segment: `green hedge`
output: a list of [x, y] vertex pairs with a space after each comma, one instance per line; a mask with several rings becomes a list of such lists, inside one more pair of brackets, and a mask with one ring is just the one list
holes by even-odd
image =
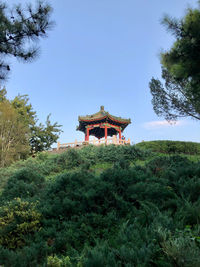
[[200, 143], [191, 142], [177, 141], [163, 140], [160, 140], [156, 141], [151, 141], [143, 142], [136, 144], [136, 147], [139, 148], [147, 150], [148, 149], [153, 151], [156, 152], [171, 154], [179, 154], [184, 153], [182, 154], [196, 155], [200, 155]]

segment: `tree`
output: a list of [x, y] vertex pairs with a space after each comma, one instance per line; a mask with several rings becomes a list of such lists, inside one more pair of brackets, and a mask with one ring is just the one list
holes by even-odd
[[39, 125], [34, 125], [30, 128], [31, 132], [31, 136], [29, 140], [30, 148], [31, 146], [31, 151], [32, 153], [37, 152], [39, 152], [47, 150], [51, 147], [51, 145], [57, 141], [59, 137], [59, 135], [61, 131], [60, 129], [61, 125], [60, 125], [56, 122], [53, 124], [51, 124], [50, 117], [50, 113], [47, 117], [45, 125], [44, 126], [41, 122]]
[[9, 164], [13, 161], [22, 157], [23, 156], [27, 155], [29, 151], [29, 146], [28, 142], [29, 138], [29, 134], [30, 132], [28, 127], [22, 122], [18, 113], [7, 100], [3, 102], [0, 102], [0, 166], [3, 167]]
[[176, 39], [170, 50], [161, 54], [162, 76], [164, 82], [164, 86], [159, 79], [152, 78], [149, 85], [151, 93], [153, 97], [152, 102], [154, 110], [158, 116], [163, 116], [168, 120], [175, 120], [180, 117], [189, 117], [200, 120], [200, 70], [199, 66], [200, 62], [200, 9], [193, 9], [189, 8], [185, 16], [179, 20], [170, 18], [169, 16], [164, 16], [163, 23]]
[[[29, 99], [28, 95], [19, 95], [14, 98], [14, 99], [10, 101], [11, 105], [16, 109], [22, 120], [29, 128], [35, 124], [37, 119], [36, 117], [36, 113], [33, 109], [32, 105], [29, 103]], [[5, 98], [7, 93], [6, 91], [5, 93], [6, 89], [4, 89], [4, 96]], [[1, 91], [3, 90], [0, 90], [0, 97], [1, 95]]]
[[[50, 119], [50, 115], [48, 115], [46, 121], [45, 126], [41, 123], [38, 124], [38, 119], [36, 113], [33, 109], [32, 105], [29, 103], [29, 99], [28, 95], [20, 95], [16, 96], [13, 100], [9, 101], [6, 96], [7, 93], [5, 88], [3, 88], [0, 92], [0, 103], [4, 104], [6, 103], [11, 105], [17, 113], [19, 123], [20, 122], [25, 127], [29, 129], [29, 135], [26, 137], [28, 138], [29, 150], [32, 153], [44, 151], [49, 149], [53, 143], [55, 143], [59, 137], [59, 135], [61, 132], [60, 126], [56, 121], [55, 123], [51, 123]], [[6, 112], [5, 110], [3, 113]]]
[[33, 109], [32, 105], [29, 103], [29, 99], [28, 95], [17, 95], [11, 102], [12, 106], [15, 108], [18, 113], [20, 117], [22, 122], [29, 128], [30, 132], [29, 142], [31, 153], [40, 152], [46, 150], [48, 150], [51, 146], [51, 145], [57, 141], [61, 132], [60, 126], [56, 121], [55, 123], [51, 123], [50, 118], [50, 114], [48, 115], [44, 126], [41, 122], [38, 125], [38, 121], [36, 113]]
[[37, 55], [38, 49], [37, 47], [33, 46], [41, 37], [45, 37], [48, 30], [52, 27], [52, 23], [50, 20], [50, 15], [52, 10], [50, 6], [39, 1], [36, 7], [34, 9], [30, 3], [25, 10], [21, 5], [16, 6], [10, 11], [4, 2], [0, 1], [0, 80], [5, 80], [7, 75], [10, 70], [10, 66], [5, 60], [8, 56], [12, 56], [27, 62], [34, 59]]

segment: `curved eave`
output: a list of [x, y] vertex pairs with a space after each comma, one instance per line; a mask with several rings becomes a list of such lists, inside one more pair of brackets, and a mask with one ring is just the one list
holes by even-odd
[[100, 117], [92, 118], [88, 119], [81, 117], [78, 118], [79, 122], [88, 122], [99, 121], [105, 119], [107, 116], [108, 115]]
[[127, 125], [131, 123], [131, 120], [129, 119], [123, 119], [116, 117], [114, 117], [110, 115], [106, 115], [106, 116], [99, 117], [86, 119], [87, 118], [80, 117], [78, 118], [79, 122], [87, 122], [85, 123], [89, 122], [100, 121], [106, 118], [108, 118], [112, 121], [122, 124], [127, 124]]
[[127, 125], [131, 123], [131, 120], [129, 119], [123, 119], [116, 117], [114, 117], [111, 115], [108, 116], [110, 120], [111, 119], [113, 121], [123, 124], [127, 124]]

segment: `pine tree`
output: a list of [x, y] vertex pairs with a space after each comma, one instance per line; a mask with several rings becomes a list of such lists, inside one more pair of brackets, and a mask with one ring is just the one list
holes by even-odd
[[53, 24], [50, 20], [50, 16], [52, 9], [49, 5], [39, 1], [35, 8], [30, 4], [24, 9], [21, 5], [15, 6], [12, 10], [8, 8], [4, 2], [0, 1], [0, 81], [5, 80], [10, 70], [10, 65], [6, 61], [7, 56], [12, 56], [25, 62], [28, 62], [36, 58], [38, 50], [38, 47], [34, 45], [41, 37], [45, 37], [47, 35], [47, 31], [51, 28]]
[[173, 120], [182, 117], [189, 117], [200, 120], [200, 71], [199, 67], [200, 57], [200, 7], [197, 9], [188, 9], [186, 14], [181, 20], [173, 19], [167, 16], [164, 18], [163, 23], [176, 39], [170, 50], [161, 54], [162, 76], [165, 83], [164, 86], [159, 79], [152, 78], [150, 84], [151, 93], [153, 97], [152, 102], [154, 110], [158, 116], [163, 116], [168, 120]]

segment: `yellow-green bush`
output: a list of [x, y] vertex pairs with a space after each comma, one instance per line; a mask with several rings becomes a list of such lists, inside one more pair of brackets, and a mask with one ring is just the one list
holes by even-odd
[[27, 201], [23, 201], [21, 198], [17, 198], [12, 201], [6, 203], [0, 207], [0, 245], [6, 248], [13, 249], [17, 249], [23, 247], [26, 243], [26, 238], [40, 230], [41, 226], [41, 214], [37, 211], [36, 207], [36, 203], [31, 203]]

